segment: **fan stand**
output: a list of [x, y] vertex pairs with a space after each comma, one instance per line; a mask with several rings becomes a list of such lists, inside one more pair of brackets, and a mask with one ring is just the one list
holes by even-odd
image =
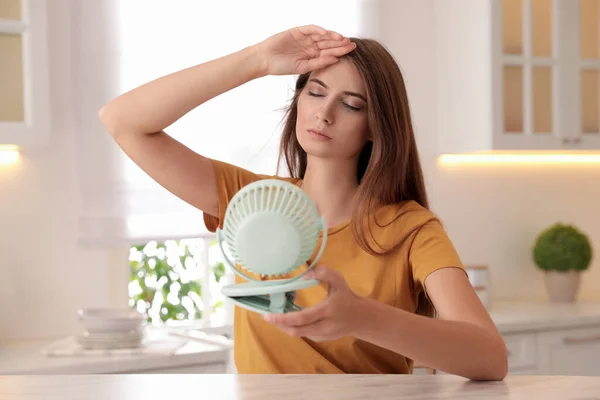
[[290, 281], [290, 280], [279, 279], [275, 280], [253, 282], [249, 282], [227, 285], [222, 288], [222, 293], [229, 298], [236, 304], [244, 308], [261, 314], [276, 313], [283, 313], [302, 310], [303, 308], [294, 303], [296, 290], [312, 287], [320, 284], [320, 281], [316, 279], [302, 279]]

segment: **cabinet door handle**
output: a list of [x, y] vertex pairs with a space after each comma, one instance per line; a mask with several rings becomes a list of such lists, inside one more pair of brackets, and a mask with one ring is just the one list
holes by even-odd
[[587, 337], [567, 337], [563, 338], [563, 344], [569, 345], [570, 344], [577, 344], [593, 342], [599, 342], [600, 340], [600, 334], [596, 335]]

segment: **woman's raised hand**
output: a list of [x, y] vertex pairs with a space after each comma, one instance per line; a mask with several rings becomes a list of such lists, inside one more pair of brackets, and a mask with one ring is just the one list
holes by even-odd
[[267, 75], [289, 75], [306, 73], [316, 69], [320, 69], [337, 62], [339, 58], [353, 50], [357, 46], [347, 38], [336, 32], [327, 30], [315, 25], [307, 25], [289, 29], [274, 35], [255, 45], [257, 51], [262, 60]]

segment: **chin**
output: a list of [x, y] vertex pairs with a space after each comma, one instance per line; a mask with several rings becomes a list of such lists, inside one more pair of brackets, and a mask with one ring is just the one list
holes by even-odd
[[335, 156], [330, 149], [318, 148], [316, 148], [320, 146], [312, 146], [308, 145], [310, 146], [302, 146], [307, 155], [311, 157], [322, 158], [334, 158]]
[[336, 160], [340, 161], [356, 158], [351, 155], [343, 154], [340, 153], [339, 149], [326, 148], [325, 146], [313, 146], [309, 145], [307, 146], [302, 146], [303, 149], [309, 157], [325, 160], [326, 159], [331, 161]]
[[303, 137], [299, 137], [298, 141], [303, 150], [310, 156], [322, 158], [330, 158], [336, 156], [331, 141], [323, 142], [315, 141], [308, 138]]

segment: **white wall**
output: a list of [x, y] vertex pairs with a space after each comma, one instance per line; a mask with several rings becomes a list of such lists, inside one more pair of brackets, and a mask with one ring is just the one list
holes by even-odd
[[53, 0], [50, 10], [48, 43], [50, 54], [51, 102], [53, 122], [51, 145], [44, 148], [26, 149], [19, 164], [11, 167], [0, 167], [0, 256], [0, 275], [2, 283], [0, 289], [0, 338], [22, 338], [63, 335], [76, 328], [76, 312], [79, 307], [113, 305], [126, 300], [126, 284], [121, 289], [109, 283], [115, 280], [113, 261], [123, 262], [122, 276], [126, 278], [127, 249], [105, 250], [84, 250], [77, 247], [77, 222], [79, 202], [78, 147], [75, 112], [77, 100], [73, 95], [75, 89], [74, 66], [71, 62], [71, 39], [76, 35], [71, 29], [68, 11], [70, 0]]
[[[438, 135], [444, 135], [443, 127], [437, 128], [435, 107], [445, 107], [439, 101], [436, 85], [436, 46], [434, 28], [434, 9], [436, 1], [444, 2], [448, 0], [381, 0], [380, 4], [383, 18], [382, 38], [397, 59], [405, 75], [432, 206], [443, 220], [464, 262], [468, 264], [487, 264], [491, 269], [491, 297], [497, 299], [546, 299], [542, 275], [531, 261], [530, 248], [537, 232], [557, 221], [575, 224], [587, 233], [595, 246], [596, 255], [589, 270], [583, 276], [580, 298], [600, 298], [600, 195], [600, 166], [550, 165], [529, 166], [500, 165], [440, 167], [436, 162]], [[452, 79], [452, 76], [438, 76], [438, 79]], [[463, 88], [462, 93], [469, 92], [475, 88]]]
[[[108, 250], [80, 249], [77, 244], [77, 221], [80, 198], [77, 120], [74, 116], [78, 101], [71, 41], [75, 36], [68, 13], [70, 0], [53, 0], [50, 10], [50, 32], [49, 37], [53, 127], [51, 147], [26, 152], [18, 166], [0, 169], [0, 244], [2, 284], [0, 288], [0, 338], [26, 338], [69, 334], [76, 326], [76, 310], [81, 306], [126, 305], [127, 247]], [[597, 203], [600, 196], [600, 167], [519, 167], [495, 166], [443, 169], [436, 167], [437, 135], [436, 112], [436, 58], [433, 25], [434, 0], [383, 0], [379, 2], [383, 24], [373, 35], [383, 39], [399, 61], [407, 82], [415, 124], [433, 206], [443, 219], [465, 263], [487, 263], [492, 269], [492, 296], [496, 298], [544, 298], [545, 294], [540, 274], [530, 261], [529, 248], [537, 230], [558, 220], [575, 223], [585, 230], [596, 243], [600, 243]], [[591, 297], [600, 292], [600, 258], [596, 258], [583, 283], [581, 297]]]

